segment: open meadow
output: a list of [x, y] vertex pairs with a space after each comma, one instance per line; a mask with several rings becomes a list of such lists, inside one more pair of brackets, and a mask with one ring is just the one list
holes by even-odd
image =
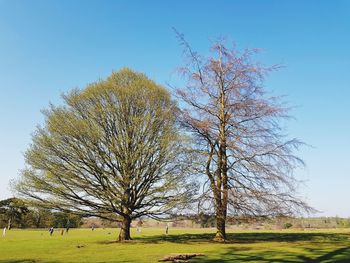
[[335, 262], [350, 263], [350, 209], [346, 202], [350, 195], [350, 139], [350, 0], [300, 0], [172, 1], [108, 0], [100, 1], [74, 0], [0, 0], [0, 263], [239, 263], [244, 262], [271, 263], [326, 263]]
[[135, 229], [131, 229], [133, 240], [121, 243], [115, 242], [120, 229], [106, 229], [98, 228], [93, 231], [89, 229], [71, 229], [68, 234], [61, 236], [60, 229], [56, 229], [52, 237], [47, 230], [19, 230], [15, 229], [8, 231], [6, 237], [0, 239], [0, 262], [8, 263], [41, 262], [53, 263], [68, 262], [157, 262], [166, 255], [173, 253], [204, 253], [206, 256], [194, 258], [190, 262], [295, 262], [350, 262], [350, 230], [346, 229], [320, 230], [274, 230], [236, 231], [228, 230], [228, 240], [225, 244], [215, 243], [209, 240], [214, 236], [214, 229], [170, 229], [168, 236], [164, 235], [164, 229], [144, 228], [141, 233], [137, 233]]

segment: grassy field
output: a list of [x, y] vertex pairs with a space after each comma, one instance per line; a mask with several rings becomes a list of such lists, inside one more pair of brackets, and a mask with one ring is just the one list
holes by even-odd
[[0, 237], [0, 262], [12, 263], [27, 262], [45, 262], [49, 263], [74, 262], [156, 262], [165, 255], [172, 253], [204, 253], [205, 256], [190, 261], [207, 263], [220, 262], [350, 262], [350, 230], [317, 230], [245, 231], [235, 232], [229, 231], [229, 241], [225, 244], [214, 243], [210, 241], [214, 234], [214, 229], [170, 229], [168, 237], [164, 235], [164, 229], [142, 229], [142, 233], [136, 233], [135, 229], [132, 230], [133, 241], [122, 243], [115, 242], [119, 229], [96, 229], [92, 231], [88, 229], [71, 229], [68, 234], [61, 236], [58, 229], [51, 238], [46, 230], [14, 230], [8, 231], [5, 238]]

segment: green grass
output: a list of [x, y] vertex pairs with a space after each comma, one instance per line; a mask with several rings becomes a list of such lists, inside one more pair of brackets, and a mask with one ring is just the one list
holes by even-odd
[[51, 238], [46, 230], [9, 230], [5, 238], [0, 237], [0, 263], [39, 262], [55, 263], [67, 262], [156, 262], [165, 255], [172, 253], [203, 253], [207, 256], [191, 260], [191, 262], [213, 263], [226, 262], [350, 262], [350, 230], [320, 230], [246, 231], [235, 232], [229, 231], [229, 241], [225, 244], [220, 244], [210, 241], [213, 237], [214, 229], [171, 229], [168, 236], [164, 236], [164, 229], [150, 229], [144, 228], [140, 234], [132, 230], [133, 241], [122, 243], [115, 242], [119, 229], [96, 229], [92, 231], [88, 229], [71, 229], [68, 235], [61, 236], [58, 229]]

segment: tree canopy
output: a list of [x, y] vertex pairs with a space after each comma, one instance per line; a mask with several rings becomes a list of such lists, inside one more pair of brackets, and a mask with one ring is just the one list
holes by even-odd
[[16, 225], [22, 227], [23, 223], [23, 221], [22, 220], [29, 211], [23, 200], [13, 197], [15, 198], [10, 198], [3, 200], [0, 201], [0, 219], [2, 222], [7, 224], [7, 228], [10, 229], [14, 225]]
[[177, 205], [190, 200], [192, 186], [189, 181], [186, 172], [189, 163], [189, 159], [182, 147], [183, 143], [176, 120], [176, 115], [178, 111], [176, 103], [172, 100], [168, 91], [143, 75], [126, 68], [114, 73], [106, 79], [89, 85], [83, 90], [76, 89], [63, 96], [64, 106], [51, 105], [44, 113], [46, 118], [45, 125], [37, 129], [33, 136], [31, 145], [25, 154], [26, 167], [21, 174], [21, 178], [16, 184], [17, 191], [31, 202], [39, 204], [45, 207], [108, 219], [116, 219], [122, 221], [122, 228], [118, 240], [130, 239], [130, 225], [132, 220], [146, 215], [156, 217], [173, 210]]
[[279, 97], [268, 96], [264, 87], [264, 77], [276, 67], [265, 67], [254, 61], [253, 57], [257, 50], [245, 50], [241, 52], [235, 48], [229, 48], [221, 41], [213, 43], [211, 56], [204, 57], [193, 51], [182, 35], [178, 34], [179, 39], [184, 46], [188, 62], [180, 71], [187, 82], [185, 87], [178, 89], [177, 93], [184, 105], [181, 114], [182, 125], [194, 136], [193, 150], [202, 156], [202, 160], [198, 168], [198, 172], [207, 176], [207, 182], [204, 186], [204, 191], [202, 203], [213, 204], [216, 213], [217, 229], [216, 240], [221, 241], [225, 240], [225, 223], [228, 212], [238, 215], [242, 214], [264, 216], [290, 215], [297, 211], [311, 208], [295, 194], [297, 182], [293, 173], [296, 167], [303, 166], [303, 161], [294, 153], [303, 143], [296, 139], [289, 139], [285, 135], [281, 120], [288, 118], [288, 110]]

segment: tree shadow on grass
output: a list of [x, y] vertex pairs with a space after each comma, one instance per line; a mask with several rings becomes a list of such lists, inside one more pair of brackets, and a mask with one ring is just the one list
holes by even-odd
[[[342, 242], [350, 240], [350, 235], [346, 234], [320, 233], [262, 233], [257, 232], [253, 233], [231, 233], [227, 234], [227, 239], [226, 244], [232, 244], [239, 243], [245, 244], [263, 242], [298, 242], [302, 241], [317, 242]], [[207, 233], [197, 234], [190, 234], [186, 234], [166, 235], [162, 235], [142, 237], [137, 237], [133, 240], [148, 243], [169, 242], [180, 243], [213, 242], [214, 234]]]
[[[255, 232], [252, 233], [230, 233], [227, 235], [228, 241], [223, 246], [224, 251], [216, 255], [207, 255], [206, 257], [194, 258], [189, 262], [198, 263], [208, 263], [251, 262], [274, 263], [281, 262], [290, 263], [305, 262], [317, 263], [325, 262], [350, 263], [350, 247], [346, 245], [350, 244], [350, 234], [328, 233], [285, 233], [281, 232], [277, 233]], [[167, 242], [186, 244], [216, 243], [212, 241], [214, 234], [207, 233], [197, 234], [188, 234], [164, 235], [141, 237], [136, 237], [132, 242], [126, 242], [126, 244], [148, 243], [151, 244]], [[246, 246], [239, 247], [230, 245], [237, 244], [242, 244], [267, 243], [270, 242], [278, 242], [285, 243], [289, 246], [298, 246], [298, 252], [294, 253], [281, 250], [274, 250], [273, 247], [259, 250]]]
[[252, 253], [247, 251], [239, 250], [235, 248], [230, 248], [226, 250], [226, 252], [219, 255], [219, 258], [213, 259], [204, 258], [191, 260], [191, 263], [207, 263], [246, 262], [276, 263], [280, 262], [287, 263], [295, 263], [299, 262], [310, 263], [326, 263], [324, 262], [346, 263], [350, 262], [350, 247], [342, 247], [334, 250], [325, 252], [326, 251], [319, 250], [317, 256], [311, 256], [307, 252], [307, 248], [304, 254], [308, 254], [310, 256], [303, 255], [296, 255], [291, 253], [287, 253], [272, 251], [256, 252]]

